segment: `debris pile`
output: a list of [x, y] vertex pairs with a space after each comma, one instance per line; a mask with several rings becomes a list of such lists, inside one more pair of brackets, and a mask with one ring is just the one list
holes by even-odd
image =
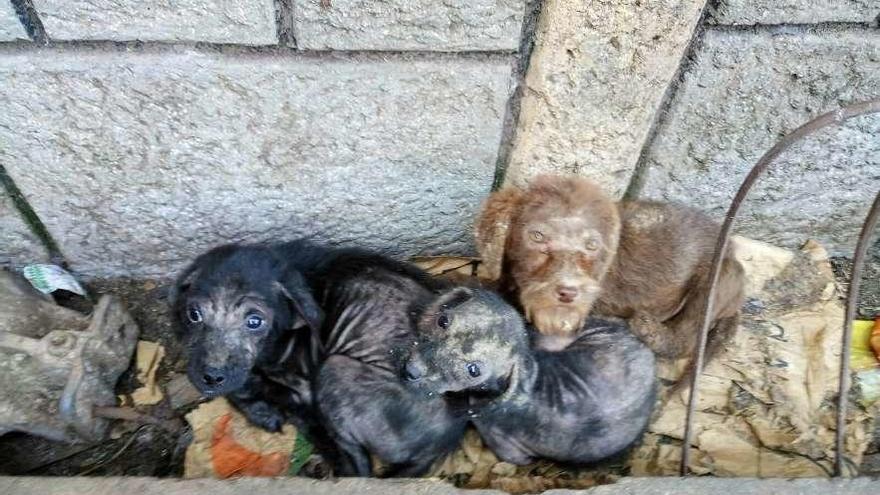
[[111, 296], [101, 296], [90, 316], [56, 305], [51, 298], [37, 291], [25, 280], [9, 272], [0, 271], [0, 394], [4, 399], [0, 404], [0, 432], [22, 431], [54, 440], [73, 442], [99, 440], [105, 436], [109, 421], [94, 415], [94, 407], [116, 406], [115, 384], [120, 375], [128, 368], [138, 334], [138, 327], [118, 299]]

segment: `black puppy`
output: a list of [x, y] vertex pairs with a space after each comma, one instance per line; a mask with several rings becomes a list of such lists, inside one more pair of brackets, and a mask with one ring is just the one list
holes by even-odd
[[372, 472], [371, 455], [388, 465], [385, 476], [416, 476], [424, 473], [436, 459], [456, 448], [463, 437], [467, 417], [452, 415], [442, 397], [422, 394], [408, 388], [402, 380], [403, 366], [414, 339], [410, 310], [417, 299], [436, 297], [435, 292], [444, 286], [417, 268], [364, 252], [351, 251], [327, 261], [314, 277], [322, 286], [315, 291], [327, 315], [322, 338], [327, 356], [316, 378], [316, 401], [320, 414], [341, 452], [341, 462], [336, 471], [342, 475], [369, 476]]
[[317, 337], [323, 317], [302, 272], [329, 254], [327, 250], [303, 241], [276, 245], [227, 245], [216, 248], [198, 257], [180, 276], [174, 287], [171, 298], [175, 314], [189, 360], [187, 370], [190, 381], [207, 397], [224, 395], [252, 422], [270, 431], [279, 431], [284, 422], [291, 422], [308, 434], [315, 428], [316, 418], [312, 411], [311, 384], [309, 380], [317, 365], [320, 347]]
[[421, 390], [431, 396], [444, 395], [451, 401], [466, 406], [471, 420], [489, 447], [503, 460], [516, 464], [524, 464], [540, 459], [581, 464], [594, 462], [621, 452], [633, 443], [647, 426], [655, 399], [655, 370], [653, 354], [621, 324], [592, 319], [572, 344], [560, 351], [533, 350], [521, 316], [498, 296], [488, 291], [458, 288], [448, 291], [422, 309], [417, 316], [418, 337], [416, 349], [406, 367], [414, 390]]

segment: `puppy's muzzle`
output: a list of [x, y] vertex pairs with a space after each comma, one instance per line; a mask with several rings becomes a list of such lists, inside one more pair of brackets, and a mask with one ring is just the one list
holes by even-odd
[[247, 373], [240, 373], [235, 370], [206, 366], [200, 367], [192, 366], [187, 369], [187, 374], [190, 381], [205, 397], [214, 397], [232, 392], [242, 387], [246, 381], [247, 377]]
[[572, 286], [567, 286], [561, 285], [556, 288], [556, 292], [557, 298], [560, 303], [567, 304], [572, 303], [578, 298], [579, 292], [577, 288]]
[[411, 359], [406, 362], [403, 369], [402, 374], [403, 379], [409, 382], [416, 382], [421, 380], [425, 373], [425, 366], [415, 360]]

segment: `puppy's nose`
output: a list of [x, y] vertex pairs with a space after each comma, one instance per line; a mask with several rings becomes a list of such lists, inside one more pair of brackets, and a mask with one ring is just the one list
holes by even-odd
[[216, 387], [221, 385], [225, 380], [225, 376], [221, 371], [214, 369], [209, 369], [205, 370], [202, 378], [203, 382], [206, 386], [212, 387]]
[[559, 301], [563, 303], [571, 303], [576, 299], [578, 295], [578, 291], [576, 288], [567, 286], [559, 286], [556, 290]]
[[403, 374], [404, 379], [408, 381], [417, 381], [421, 379], [424, 374], [424, 368], [414, 360], [408, 360], [404, 367]]

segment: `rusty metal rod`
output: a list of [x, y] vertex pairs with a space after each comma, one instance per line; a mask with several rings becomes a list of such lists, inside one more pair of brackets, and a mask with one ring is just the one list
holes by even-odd
[[680, 468], [680, 475], [685, 476], [689, 474], [688, 466], [690, 462], [690, 448], [692, 440], [694, 418], [698, 396], [699, 377], [704, 364], [706, 347], [717, 282], [719, 277], [722, 259], [728, 245], [731, 229], [742, 202], [745, 198], [755, 182], [781, 153], [803, 138], [825, 127], [839, 124], [854, 117], [880, 112], [880, 98], [850, 105], [835, 111], [824, 114], [796, 129], [782, 138], [776, 145], [764, 154], [751, 170], [739, 188], [728, 210], [717, 240], [710, 275], [710, 287], [704, 307], [695, 360], [692, 372], [683, 439]]
[[839, 378], [839, 390], [835, 439], [835, 453], [834, 476], [843, 476], [844, 472], [845, 450], [845, 428], [846, 410], [850, 386], [850, 363], [852, 332], [852, 327], [859, 295], [860, 282], [867, 250], [880, 216], [880, 192], [878, 192], [864, 223], [857, 243], [853, 259], [853, 265], [847, 297], [846, 308], [842, 340], [841, 364]]

